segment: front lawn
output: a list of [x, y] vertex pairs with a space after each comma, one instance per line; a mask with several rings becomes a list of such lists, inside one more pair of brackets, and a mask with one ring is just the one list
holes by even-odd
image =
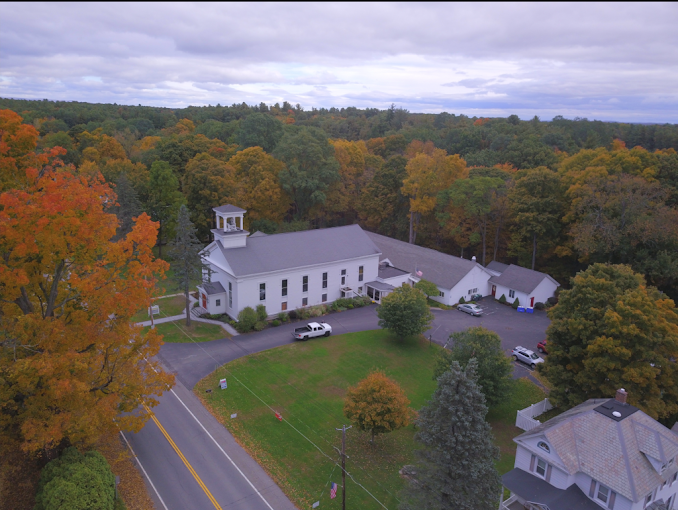
[[[195, 321], [191, 321], [191, 326], [187, 327], [184, 320], [181, 320], [172, 322], [162, 323], [155, 326], [156, 330], [163, 335], [163, 341], [166, 343], [175, 343], [202, 342], [230, 337], [230, 334], [219, 325], [200, 322]], [[143, 329], [148, 331], [148, 327]]]
[[[347, 387], [355, 384], [375, 368], [382, 369], [402, 386], [415, 409], [421, 409], [437, 386], [432, 377], [435, 354], [441, 347], [423, 340], [398, 341], [386, 331], [376, 330], [299, 342], [242, 358], [223, 366], [196, 385], [195, 392], [246, 449], [267, 471], [299, 508], [307, 508], [320, 499], [322, 507], [341, 508], [341, 494], [331, 501], [329, 497], [329, 482], [341, 483], [341, 472], [332, 461], [339, 458], [332, 447], [341, 445], [341, 434], [335, 430], [348, 422], [343, 415], [343, 400]], [[355, 482], [347, 478], [347, 505], [351, 508], [377, 509], [382, 507], [366, 492], [371, 493], [388, 508], [397, 508], [397, 494], [404, 483], [398, 472], [403, 465], [414, 463], [414, 425], [376, 438], [375, 445], [369, 445], [369, 434], [352, 429], [347, 432], [347, 471], [354, 476]], [[542, 399], [544, 394], [532, 391], [532, 383], [525, 380], [517, 383], [514, 396], [491, 414], [501, 451], [508, 456], [512, 437], [520, 432], [515, 429], [515, 410]], [[509, 459], [503, 455], [498, 467], [503, 473], [513, 467], [513, 462], [506, 470], [502, 464]], [[225, 377], [229, 383], [226, 390], [218, 389], [220, 379]], [[286, 422], [279, 422], [274, 415], [275, 411], [281, 412]]]
[[514, 468], [516, 446], [512, 439], [525, 431], [515, 426], [517, 410], [523, 409], [546, 398], [544, 391], [526, 378], [522, 378], [513, 382], [513, 389], [510, 396], [501, 404], [490, 409], [486, 418], [492, 427], [496, 445], [500, 448], [500, 459], [496, 466], [501, 475]]
[[[155, 318], [169, 317], [182, 314], [185, 309], [185, 298], [183, 294], [179, 296], [165, 297], [154, 300], [152, 305], [158, 305], [159, 307], [160, 314], [155, 316]], [[145, 309], [137, 313], [131, 318], [131, 322], [134, 323], [142, 322], [150, 320], [150, 316], [148, 315], [148, 311]]]

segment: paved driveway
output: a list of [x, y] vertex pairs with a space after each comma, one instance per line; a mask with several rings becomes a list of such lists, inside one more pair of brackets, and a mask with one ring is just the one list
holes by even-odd
[[[293, 329], [304, 323], [288, 324], [279, 327], [226, 339], [200, 343], [166, 344], [161, 348], [160, 357], [165, 365], [173, 372], [187, 388], [192, 389], [195, 384], [222, 364], [246, 355], [294, 342], [291, 336]], [[451, 333], [461, 331], [473, 326], [480, 325], [498, 333], [502, 341], [502, 347], [508, 356], [514, 347], [519, 345], [535, 350], [538, 342], [545, 338], [545, 331], [549, 323], [545, 312], [536, 310], [534, 314], [519, 313], [512, 308], [498, 303], [490, 297], [481, 300], [479, 304], [485, 313], [480, 317], [474, 317], [456, 310], [434, 310], [435, 318], [432, 329], [425, 333], [434, 341], [442, 346], [446, 343]], [[378, 329], [378, 319], [376, 315], [376, 305], [324, 316], [322, 320], [333, 326], [333, 335], [374, 329]], [[522, 377], [529, 374], [530, 368], [517, 362], [513, 377]]]
[[[546, 337], [546, 329], [550, 323], [545, 311], [539, 311], [535, 310], [533, 314], [519, 313], [510, 306], [501, 305], [491, 297], [486, 297], [478, 303], [485, 313], [478, 318], [456, 310], [445, 311], [441, 310], [434, 310], [435, 320], [433, 328], [426, 335], [431, 334], [434, 342], [444, 345], [451, 333], [461, 331], [473, 326], [482, 326], [499, 334], [504, 352], [510, 357], [513, 348], [519, 345], [537, 352], [537, 343]], [[514, 378], [527, 376], [532, 370], [520, 362], [515, 362]]]

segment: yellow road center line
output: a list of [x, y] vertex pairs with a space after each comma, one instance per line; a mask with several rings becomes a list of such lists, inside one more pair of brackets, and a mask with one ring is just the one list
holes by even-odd
[[191, 465], [159, 421], [148, 407], [143, 403], [144, 407], [149, 414], [151, 418], [168, 441], [180, 458], [212, 503], [217, 510], [223, 510], [220, 506], [209, 490]]

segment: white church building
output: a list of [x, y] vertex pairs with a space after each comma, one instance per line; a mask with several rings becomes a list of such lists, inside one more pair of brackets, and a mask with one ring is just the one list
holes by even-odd
[[264, 305], [270, 316], [283, 311], [332, 302], [342, 297], [353, 297], [367, 294], [367, 285], [381, 286], [384, 282], [377, 282], [380, 252], [359, 225], [269, 235], [258, 233], [251, 236], [243, 227], [243, 218], [246, 211], [232, 205], [216, 207], [217, 228], [212, 230], [215, 240], [203, 250], [204, 260], [211, 270], [210, 282], [198, 286], [200, 306], [213, 315], [224, 313], [235, 319], [242, 308]]
[[243, 308], [264, 305], [269, 315], [314, 305], [327, 304], [344, 297], [367, 296], [377, 303], [396, 288], [405, 284], [412, 285], [424, 278], [436, 284], [440, 294], [430, 298], [447, 305], [456, 304], [463, 296], [467, 301], [473, 293], [484, 296], [492, 294], [490, 279], [497, 273], [488, 270], [474, 260], [468, 260], [365, 231], [358, 225], [354, 225], [269, 235], [258, 232], [252, 235], [242, 227], [245, 210], [232, 205], [215, 207], [217, 229], [211, 229], [215, 240], [203, 250], [204, 263], [210, 268], [210, 281], [198, 286], [199, 306], [209, 314], [226, 314], [235, 320]]

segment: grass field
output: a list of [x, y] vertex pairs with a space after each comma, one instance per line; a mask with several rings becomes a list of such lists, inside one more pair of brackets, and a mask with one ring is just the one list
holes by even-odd
[[[348, 423], [342, 411], [346, 388], [355, 384], [376, 367], [383, 370], [403, 387], [415, 410], [427, 403], [437, 384], [432, 379], [435, 354], [440, 347], [418, 340], [396, 340], [385, 331], [378, 330], [330, 337], [285, 346], [242, 358], [226, 365], [201, 381], [195, 388], [196, 393], [237, 439], [269, 473], [299, 508], [308, 508], [319, 499], [323, 508], [341, 508], [340, 495], [334, 500], [329, 499], [329, 481], [341, 484], [341, 470], [335, 467], [332, 459], [338, 458], [332, 447], [340, 445], [341, 435], [334, 429]], [[414, 425], [378, 437], [374, 445], [369, 445], [369, 434], [352, 429], [347, 434], [347, 470], [363, 488], [347, 478], [347, 507], [376, 510], [381, 507], [367, 491], [389, 508], [397, 508], [397, 494], [404, 484], [398, 472], [401, 467], [414, 461]], [[511, 439], [521, 431], [514, 427], [515, 410], [543, 399], [542, 391], [527, 380], [516, 383], [512, 399], [490, 413], [502, 455], [497, 467], [504, 472], [513, 467], [512, 452], [516, 451]], [[228, 390], [218, 390], [218, 380], [224, 377], [228, 380]], [[274, 411], [280, 411], [285, 420], [282, 424], [275, 418]]]
[[[231, 336], [222, 327], [218, 325], [192, 321], [190, 327], [186, 327], [184, 319], [172, 322], [162, 323], [155, 326], [156, 330], [163, 335], [163, 341], [167, 343], [175, 343], [202, 342], [225, 338]], [[144, 328], [145, 331], [150, 328]]]
[[[185, 308], [185, 297], [182, 295], [170, 297], [162, 298], [153, 301], [153, 305], [159, 305], [160, 315], [155, 317], [168, 317], [181, 314]], [[147, 310], [143, 309], [131, 318], [131, 322], [136, 323], [150, 320]]]

